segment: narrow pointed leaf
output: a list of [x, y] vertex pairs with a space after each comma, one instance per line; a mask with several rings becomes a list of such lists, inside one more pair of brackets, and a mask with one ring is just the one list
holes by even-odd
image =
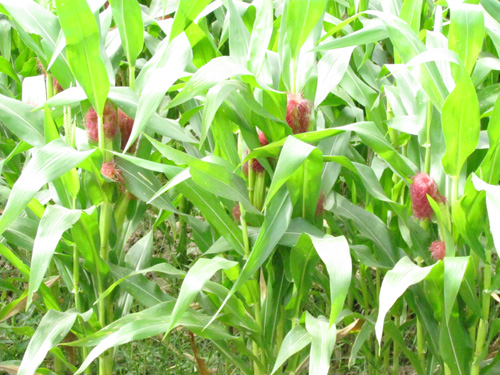
[[350, 254], [349, 245], [345, 237], [334, 237], [326, 234], [322, 239], [311, 235], [312, 242], [319, 256], [326, 266], [330, 280], [330, 298], [331, 302], [330, 319], [330, 325], [334, 324], [339, 314], [343, 308], [351, 280], [352, 268], [352, 262]]
[[470, 75], [473, 69], [482, 46], [485, 32], [483, 10], [481, 6], [473, 4], [463, 4], [454, 5], [451, 9], [450, 25], [449, 34], [449, 49], [456, 52], [465, 66], [466, 72]]
[[475, 150], [479, 140], [480, 127], [479, 106], [477, 95], [474, 87], [469, 77], [463, 75], [461, 80], [457, 84], [455, 88], [446, 100], [442, 110], [442, 121], [443, 131], [446, 143], [446, 151], [442, 160], [442, 164], [446, 172], [453, 176], [458, 176], [466, 160]]
[[56, 0], [58, 17], [66, 38], [66, 54], [69, 64], [74, 75], [78, 82], [82, 87], [97, 113], [102, 115], [109, 90], [110, 84], [105, 65], [100, 53], [99, 30], [94, 16], [86, 0]]
[[289, 136], [286, 140], [279, 158], [273, 178], [265, 202], [265, 206], [271, 201], [274, 196], [279, 190], [293, 174], [304, 162], [311, 153], [315, 150], [318, 150], [315, 147], [298, 140], [295, 137]]
[[182, 90], [168, 105], [169, 108], [179, 105], [203, 93], [216, 84], [229, 78], [232, 77], [251, 74], [248, 70], [227, 56], [223, 56], [214, 59], [202, 67], [191, 77]]
[[114, 19], [119, 31], [121, 41], [127, 57], [130, 67], [135, 67], [137, 57], [143, 49], [144, 40], [143, 33], [143, 24], [141, 8], [137, 0], [112, 0], [110, 3]]
[[375, 328], [376, 336], [379, 343], [381, 342], [383, 327], [386, 314], [397, 300], [410, 286], [418, 283], [424, 279], [430, 272], [433, 269], [434, 265], [421, 268], [412, 263], [408, 257], [404, 257], [396, 264], [392, 270], [387, 273], [382, 283], [379, 299], [379, 310]]
[[187, 310], [190, 304], [201, 290], [206, 282], [218, 271], [222, 269], [228, 269], [234, 267], [238, 263], [219, 257], [210, 259], [200, 258], [188, 272], [181, 286], [178, 299], [172, 312], [170, 325], [166, 331], [168, 333], [181, 317], [183, 313]]
[[274, 366], [271, 375], [272, 375], [284, 364], [286, 360], [296, 353], [297, 353], [305, 347], [311, 342], [311, 336], [301, 325], [297, 325], [289, 331], [283, 341]]
[[61, 312], [50, 309], [42, 319], [25, 352], [18, 374], [21, 375], [30, 375], [34, 374], [38, 367], [42, 362], [50, 349], [54, 348], [59, 342], [61, 342], [72, 327], [78, 314], [75, 312]]
[[47, 270], [55, 250], [61, 238], [62, 234], [73, 226], [79, 218], [81, 214], [81, 210], [70, 210], [60, 206], [54, 205], [47, 207], [41, 220], [38, 229], [33, 248], [32, 259], [32, 264], [37, 266], [32, 269], [30, 276], [27, 307], [31, 304], [33, 293], [37, 291]]
[[283, 187], [277, 193], [266, 211], [264, 222], [261, 228], [257, 239], [252, 249], [247, 261], [243, 267], [238, 278], [234, 283], [228, 296], [209, 323], [210, 325], [224, 306], [227, 301], [245, 282], [251, 278], [271, 254], [288, 227], [293, 209], [287, 190]]
[[461, 285], [469, 262], [470, 257], [444, 257], [444, 314], [446, 322], [448, 322]]
[[182, 35], [173, 40], [168, 46], [164, 41], [163, 47], [158, 50], [159, 57], [146, 83], [139, 100], [133, 128], [124, 150], [126, 151], [135, 141], [140, 133], [155, 113], [162, 99], [169, 88], [184, 74], [184, 70], [186, 66], [191, 59], [191, 49], [187, 37]]
[[311, 336], [311, 347], [309, 363], [309, 374], [327, 375], [330, 367], [331, 357], [335, 345], [336, 337], [336, 329], [335, 325], [330, 325], [324, 317], [315, 318], [306, 312], [306, 328]]
[[312, 0], [308, 1], [298, 0], [290, 0], [287, 5], [286, 26], [286, 40], [291, 52], [291, 58], [296, 59], [300, 49], [315, 26], [323, 16], [325, 10], [326, 2], [325, 0]]

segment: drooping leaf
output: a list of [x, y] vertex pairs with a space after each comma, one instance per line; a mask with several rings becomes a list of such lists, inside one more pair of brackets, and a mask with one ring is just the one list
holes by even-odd
[[184, 280], [180, 289], [179, 296], [177, 300], [171, 316], [171, 322], [166, 331], [168, 333], [181, 317], [184, 312], [188, 309], [189, 305], [200, 291], [204, 285], [214, 274], [216, 272], [222, 269], [228, 269], [235, 266], [238, 262], [230, 261], [220, 257], [216, 257], [211, 259], [202, 258], [198, 260], [188, 272]]
[[13, 133], [22, 140], [31, 145], [38, 147], [42, 147], [45, 143], [44, 133], [43, 131], [44, 117], [42, 112], [32, 112], [33, 108], [32, 106], [8, 97], [0, 95], [0, 121]]
[[48, 268], [54, 252], [63, 233], [72, 227], [80, 217], [82, 211], [78, 210], [70, 210], [57, 205], [47, 207], [41, 220], [38, 229], [33, 248], [32, 259], [32, 264], [36, 265], [32, 270], [30, 277], [27, 307], [31, 304], [33, 293], [37, 291]]
[[85, 160], [95, 150], [80, 152], [75, 150], [67, 145], [61, 140], [56, 140], [41, 148], [35, 150], [32, 158], [24, 168], [19, 178], [14, 185], [3, 214], [0, 219], [0, 233], [3, 233], [28, 204], [42, 186], [51, 181], [59, 177]]
[[311, 236], [311, 240], [321, 260], [325, 263], [330, 280], [330, 298], [331, 302], [330, 319], [330, 325], [333, 325], [342, 309], [348, 292], [351, 280], [352, 268], [352, 262], [350, 254], [349, 246], [345, 237], [334, 237], [326, 234], [322, 239], [315, 236]]
[[295, 137], [289, 136], [284, 145], [278, 161], [274, 175], [266, 197], [265, 206], [269, 203], [276, 193], [302, 164], [313, 151], [321, 152], [314, 147], [305, 143], [298, 141]]
[[382, 283], [379, 299], [379, 311], [375, 327], [376, 337], [380, 344], [381, 341], [385, 317], [389, 310], [401, 295], [405, 292], [407, 288], [423, 280], [430, 272], [433, 269], [434, 265], [421, 268], [412, 263], [408, 257], [404, 257], [387, 273]]
[[292, 205], [287, 190], [283, 187], [278, 192], [273, 199], [270, 205], [266, 211], [266, 215], [257, 239], [251, 251], [249, 256], [238, 277], [234, 283], [228, 296], [209, 323], [210, 324], [217, 316], [230, 296], [231, 296], [249, 279], [253, 276], [258, 269], [270, 255], [285, 232], [289, 224], [292, 211]]
[[169, 103], [168, 108], [177, 106], [204, 92], [216, 84], [231, 77], [251, 74], [248, 71], [248, 70], [227, 56], [223, 56], [214, 59], [199, 69], [190, 79], [179, 94]]

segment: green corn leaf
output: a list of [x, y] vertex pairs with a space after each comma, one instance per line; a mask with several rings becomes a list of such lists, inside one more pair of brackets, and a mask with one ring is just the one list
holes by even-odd
[[[97, 332], [97, 340], [93, 340], [93, 344], [97, 344], [84, 361], [78, 370], [75, 375], [81, 374], [97, 357], [105, 351], [110, 348], [125, 344], [131, 341], [142, 340], [165, 332], [172, 324], [172, 318], [171, 314], [174, 307], [174, 301], [163, 303], [138, 313], [129, 315], [116, 321], [107, 327], [104, 327], [103, 332]], [[225, 329], [218, 326], [212, 327], [203, 332], [202, 329], [208, 318], [202, 314], [194, 312], [184, 313], [182, 318], [174, 325], [176, 326], [181, 325], [200, 335], [216, 340], [228, 340], [233, 337], [227, 333]], [[72, 345], [81, 345], [81, 343], [76, 342]]]
[[248, 280], [252, 277], [258, 269], [272, 253], [275, 247], [285, 232], [290, 222], [290, 218], [292, 213], [292, 205], [287, 190], [283, 187], [277, 193], [266, 211], [265, 218], [257, 239], [252, 249], [247, 261], [242, 269], [238, 278], [234, 283], [231, 289], [230, 293], [217, 312], [212, 318], [209, 324], [214, 320], [222, 309], [229, 298]]
[[[45, 57], [48, 62], [57, 52], [57, 41], [61, 29], [57, 17], [45, 8], [36, 2], [32, 1], [1, 0], [0, 2], [9, 12], [14, 19], [16, 28], [24, 42], [28, 44], [34, 51], [39, 51], [39, 56]], [[63, 87], [67, 87], [74, 81], [69, 66], [68, 61], [64, 55], [59, 54], [53, 63], [53, 73]], [[41, 36], [43, 39], [42, 47], [45, 54], [26, 32]]]
[[287, 8], [286, 23], [284, 32], [286, 32], [286, 42], [290, 50], [292, 59], [296, 58], [300, 49], [303, 45], [313, 29], [322, 18], [325, 10], [326, 0], [312, 0], [308, 1], [296, 0], [290, 0], [287, 4]]
[[[127, 160], [123, 157], [118, 160], [117, 164], [125, 181], [128, 190], [138, 198], [146, 202], [149, 202], [156, 192], [161, 188], [161, 184], [156, 176], [151, 171], [133, 164], [131, 161]], [[151, 203], [161, 209], [173, 212], [177, 211], [165, 194], [154, 199]]]
[[0, 72], [1, 72], [7, 75], [17, 82], [18, 84], [22, 84], [18, 77], [17, 74], [13, 68], [11, 63], [4, 57], [0, 55]]
[[130, 68], [135, 68], [137, 56], [142, 52], [144, 42], [143, 31], [143, 24], [141, 8], [137, 0], [114, 0], [110, 1], [113, 17], [118, 28], [119, 29], [120, 37]]
[[442, 123], [444, 135], [446, 143], [446, 151], [442, 160], [442, 164], [445, 171], [452, 176], [458, 176], [466, 160], [475, 150], [479, 140], [480, 121], [479, 120], [479, 107], [477, 95], [474, 87], [469, 77], [463, 75], [451, 94], [447, 98], [442, 110]]
[[181, 92], [171, 101], [167, 107], [170, 108], [177, 106], [203, 93], [214, 85], [231, 77], [246, 75], [250, 75], [249, 71], [228, 56], [222, 56], [214, 59], [199, 69], [190, 79], [186, 84]]
[[486, 203], [488, 214], [489, 225], [494, 244], [496, 249], [500, 249], [500, 232], [496, 229], [500, 223], [500, 186], [487, 184], [476, 176], [477, 175], [472, 175], [472, 180], [474, 184], [475, 189], [479, 191], [486, 190]]
[[459, 291], [465, 275], [465, 273], [469, 263], [470, 257], [445, 257], [444, 260], [444, 317], [447, 323], [449, 321], [453, 306], [456, 300], [457, 295]]
[[[374, 15], [383, 21], [387, 29], [390, 38], [403, 62], [407, 63], [413, 58], [424, 51], [425, 47], [415, 32], [411, 29], [409, 25], [397, 17], [388, 12], [368, 11], [366, 13]], [[424, 64], [417, 69], [418, 73], [419, 81], [433, 103], [438, 109], [442, 108], [445, 99], [448, 93], [447, 89], [434, 62]]]
[[135, 141], [142, 130], [153, 116], [166, 92], [173, 84], [178, 79], [184, 74], [185, 67], [192, 58], [190, 45], [188, 40], [183, 34], [174, 40], [169, 44], [163, 43], [163, 47], [159, 49], [156, 63], [152, 69], [143, 89], [139, 100], [133, 128], [124, 151], [126, 151]]
[[[473, 69], [482, 46], [485, 32], [483, 11], [481, 6], [477, 5], [464, 3], [451, 7], [451, 19], [448, 39], [449, 49], [457, 53], [465, 67], [466, 73], [470, 75]], [[452, 69], [458, 70], [455, 66]]]
[[346, 72], [349, 65], [349, 61], [351, 57], [354, 47], [348, 47], [327, 52], [320, 60], [318, 63], [318, 85], [314, 102], [315, 106], [318, 106], [336, 86], [340, 83]]
[[167, 335], [188, 308], [190, 304], [201, 290], [206, 282], [218, 271], [222, 269], [228, 269], [237, 265], [237, 262], [231, 261], [220, 257], [216, 257], [211, 259], [207, 259], [203, 258], [198, 260], [189, 270], [182, 284], [177, 301], [171, 315], [171, 322], [166, 331]]
[[297, 325], [289, 331], [284, 339], [277, 357], [275, 364], [270, 374], [273, 375], [285, 362], [289, 358], [296, 353], [297, 353], [311, 343], [311, 336], [301, 325]]
[[212, 0], [180, 0], [175, 14], [174, 20], [169, 38], [169, 41], [171, 41], [184, 31], [195, 19], [202, 11]]
[[249, 50], [250, 34], [240, 15], [237, 11], [233, 0], [222, 0], [223, 4], [229, 11], [229, 41], [230, 55], [232, 58], [243, 66], [246, 66]]
[[422, 6], [423, 0], [411, 0], [409, 1], [405, 1], [401, 9], [400, 18], [410, 25], [412, 30], [417, 34], [420, 30], [420, 22]]
[[34, 151], [33, 157], [24, 168], [19, 178], [14, 185], [3, 214], [0, 219], [0, 233], [3, 233], [7, 228], [24, 209], [42, 186], [61, 176], [82, 162], [95, 151], [94, 150], [82, 152], [77, 151], [67, 145], [61, 140], [56, 140], [41, 148]]
[[309, 364], [309, 374], [327, 375], [330, 367], [331, 357], [335, 345], [336, 337], [336, 329], [335, 325], [330, 325], [324, 317], [315, 318], [306, 311], [306, 328], [311, 336], [311, 348]]
[[265, 56], [272, 36], [273, 28], [273, 5], [272, 0], [260, 0], [252, 3], [257, 9], [257, 11], [255, 20], [250, 38], [248, 67], [251, 72], [258, 76], [265, 60]]
[[69, 311], [67, 312], [61, 312], [53, 310], [49, 310], [42, 319], [26, 350], [18, 372], [21, 375], [34, 375], [38, 367], [42, 362], [49, 351], [62, 341], [73, 325], [79, 313]]
[[[146, 125], [146, 128], [151, 130], [158, 134], [177, 140], [184, 142], [197, 143], [197, 140], [192, 136], [176, 121], [172, 119], [160, 117], [157, 113], [153, 113]], [[127, 87], [110, 87], [109, 98], [111, 100], [129, 116], [135, 119], [137, 115], [137, 109], [139, 101], [139, 98], [136, 93]], [[67, 90], [58, 95], [64, 94]]]
[[310, 236], [313, 245], [321, 259], [325, 265], [330, 279], [330, 298], [331, 302], [330, 319], [330, 325], [334, 324], [344, 305], [345, 300], [347, 296], [351, 280], [352, 268], [352, 262], [350, 254], [349, 246], [345, 237], [334, 237], [326, 234], [324, 237], [320, 238], [314, 236]]
[[381, 341], [385, 317], [387, 313], [400, 296], [412, 285], [416, 284], [423, 280], [431, 272], [434, 267], [434, 265], [421, 268], [412, 263], [408, 257], [404, 257], [396, 264], [392, 270], [387, 273], [382, 283], [379, 299], [379, 311], [375, 327], [376, 337], [380, 344]]
[[9, 130], [26, 143], [38, 147], [42, 147], [45, 143], [44, 130], [44, 115], [40, 112], [32, 112], [33, 106], [23, 103], [23, 102], [0, 95], [0, 120]]
[[41, 220], [38, 229], [33, 248], [32, 259], [32, 264], [36, 265], [31, 272], [29, 285], [27, 307], [29, 307], [31, 303], [33, 295], [38, 289], [47, 270], [55, 250], [64, 232], [72, 227], [80, 217], [82, 211], [78, 210], [70, 210], [60, 206], [55, 205], [47, 207]]
[[331, 41], [320, 44], [319, 46], [313, 49], [313, 51], [326, 51], [334, 49], [356, 46], [377, 42], [388, 37], [388, 33], [386, 27], [382, 24], [378, 22], [371, 22], [362, 29]]
[[200, 148], [206, 138], [213, 120], [218, 109], [231, 93], [238, 89], [243, 90], [244, 88], [244, 84], [238, 81], [224, 81], [209, 89], [206, 98], [202, 118], [202, 124], [200, 140]]
[[248, 192], [246, 184], [242, 177], [230, 172], [223, 166], [199, 160], [193, 160], [190, 164], [190, 173], [193, 180], [195, 182], [206, 190], [214, 192], [216, 195], [242, 203], [242, 204], [247, 211], [252, 213], [259, 214], [260, 212], [251, 203], [248, 196]]
[[360, 232], [372, 240], [380, 251], [378, 253], [378, 259], [384, 266], [391, 267], [398, 261], [398, 254], [391, 240], [391, 236], [387, 227], [376, 215], [358, 206], [353, 204], [348, 200], [335, 192], [334, 201], [334, 206], [331, 211], [336, 215], [352, 220]]
[[472, 341], [468, 332], [462, 323], [462, 322], [452, 315], [448, 322], [443, 321], [440, 328], [440, 345], [441, 355], [453, 374], [462, 375], [470, 374], [470, 369], [473, 356], [472, 353]]
[[158, 285], [141, 274], [141, 272], [137, 272], [134, 276], [129, 278], [130, 273], [130, 269], [121, 267], [116, 265], [110, 264], [109, 266], [110, 272], [114, 279], [120, 280], [120, 288], [131, 295], [137, 302], [146, 307], [152, 307], [163, 302], [172, 301], [173, 297], [161, 291]]
[[279, 158], [273, 178], [264, 204], [266, 207], [274, 196], [293, 174], [304, 162], [312, 152], [321, 153], [319, 150], [312, 146], [297, 140], [295, 137], [289, 136], [286, 140]]
[[86, 0], [56, 0], [58, 16], [66, 39], [66, 55], [72, 71], [76, 79], [83, 89], [98, 115], [102, 116], [110, 85], [109, 79], [101, 53], [99, 31], [96, 21]]
[[290, 268], [295, 287], [294, 290], [294, 295], [287, 305], [286, 309], [292, 309], [294, 312], [302, 310], [302, 304], [304, 297], [306, 297], [310, 290], [312, 285], [313, 274], [319, 259], [315, 251], [310, 238], [307, 234], [302, 234], [297, 243], [290, 251]]

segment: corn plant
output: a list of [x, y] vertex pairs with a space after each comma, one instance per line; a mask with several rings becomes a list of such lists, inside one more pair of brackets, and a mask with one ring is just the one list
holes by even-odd
[[[15, 279], [1, 280], [0, 327], [15, 326], [20, 312], [37, 310], [42, 316], [21, 360], [0, 363], [0, 369], [21, 374], [50, 373], [114, 374], [114, 359], [120, 345], [160, 335], [166, 343], [175, 329], [189, 332], [194, 366], [199, 374], [325, 374], [334, 373], [399, 374], [404, 365], [419, 374], [497, 374], [499, 365], [496, 337], [500, 331], [498, 308], [500, 279], [496, 274], [500, 201], [499, 181], [500, 101], [499, 97], [500, 5], [497, 1], [349, 0], [217, 0], [0, 0], [0, 165], [3, 211], [0, 217], [0, 256], [16, 269], [26, 289], [17, 288]], [[211, 369], [196, 344], [208, 339], [224, 362], [223, 368]], [[167, 257], [158, 257], [154, 250], [159, 231], [173, 239]], [[138, 241], [129, 247], [131, 238], [147, 220], [151, 223]], [[167, 291], [160, 287], [165, 280], [177, 287]]]

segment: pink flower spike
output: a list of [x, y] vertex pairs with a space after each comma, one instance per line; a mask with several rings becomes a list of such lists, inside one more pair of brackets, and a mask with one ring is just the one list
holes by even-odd
[[292, 130], [294, 134], [297, 134], [307, 132], [309, 127], [312, 105], [310, 101], [303, 98], [302, 94], [297, 94], [287, 93], [287, 107], [286, 120], [288, 124]]
[[325, 196], [323, 192], [320, 192], [320, 193], [317, 204], [315, 215], [316, 217], [321, 216], [324, 214]]
[[264, 133], [262, 132], [258, 132], [258, 135], [261, 146], [265, 146], [269, 143], [268, 142]]
[[[118, 109], [118, 125], [120, 130], [121, 136], [121, 149], [123, 150], [125, 147], [130, 137], [134, 123], [134, 119], [133, 119], [126, 114], [120, 109]], [[134, 145], [129, 149], [132, 153], [134, 150], [135, 146], [135, 142]]]
[[429, 250], [431, 252], [433, 259], [437, 261], [440, 260], [444, 259], [444, 258], [446, 254], [446, 249], [445, 242], [443, 241], [436, 240], [430, 245]]
[[116, 168], [116, 163], [113, 161], [109, 162], [106, 162], [102, 164], [101, 170], [101, 174], [109, 179], [120, 183], [124, 181], [120, 170]]
[[232, 210], [232, 214], [234, 219], [236, 222], [240, 222], [241, 215], [241, 211], [240, 208], [239, 203], [236, 203]]
[[431, 219], [433, 211], [428, 200], [427, 195], [433, 198], [437, 203], [443, 203], [446, 201], [444, 197], [440, 195], [435, 181], [427, 174], [422, 171], [413, 177], [413, 181], [410, 187], [410, 193], [412, 204], [413, 212], [416, 217], [421, 220], [426, 219]]
[[[103, 118], [103, 127], [104, 133], [107, 138], [112, 139], [115, 135], [117, 131], [118, 127], [117, 120], [117, 114], [116, 109], [111, 103], [107, 102], [104, 109]], [[91, 107], [86, 114], [85, 119], [85, 127], [87, 128], [89, 139], [94, 142], [98, 142], [99, 138], [98, 131], [98, 117], [96, 111]]]

